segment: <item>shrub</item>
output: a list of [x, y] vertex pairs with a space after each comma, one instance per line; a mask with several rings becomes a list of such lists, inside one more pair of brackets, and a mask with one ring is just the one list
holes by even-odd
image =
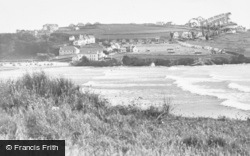
[[80, 61], [73, 64], [73, 65], [78, 66], [89, 66], [100, 67], [115, 66], [121, 65], [117, 60], [113, 58], [113, 59], [102, 61], [90, 61], [87, 57], [83, 56]]
[[248, 63], [250, 63], [249, 58], [246, 58], [244, 55], [240, 54], [241, 55], [233, 56], [230, 58], [230, 63], [233, 64]]
[[226, 142], [223, 138], [219, 137], [210, 136], [207, 141], [208, 146], [218, 146], [222, 147], [226, 146]]
[[174, 61], [174, 65], [190, 65], [194, 64], [195, 60], [192, 58], [182, 58], [178, 59]]
[[153, 62], [149, 59], [142, 59], [134, 57], [123, 56], [122, 61], [124, 65], [131, 66], [148, 66]]
[[171, 65], [171, 61], [169, 60], [160, 59], [156, 59], [155, 61], [155, 65], [160, 66], [170, 66]]
[[219, 65], [225, 64], [229, 64], [230, 63], [228, 59], [226, 58], [220, 57], [216, 57], [211, 60], [211, 61], [216, 64]]
[[193, 146], [191, 147], [201, 146], [202, 145], [202, 141], [200, 140], [195, 136], [191, 136], [186, 138], [185, 137], [182, 141], [184, 145], [185, 144], [187, 146]]

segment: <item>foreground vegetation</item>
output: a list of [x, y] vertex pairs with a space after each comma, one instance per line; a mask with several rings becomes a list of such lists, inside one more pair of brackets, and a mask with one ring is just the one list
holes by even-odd
[[87, 57], [83, 56], [80, 60], [80, 61], [73, 62], [72, 65], [77, 66], [88, 66], [101, 67], [116, 66], [120, 66], [121, 64], [120, 62], [115, 59], [113, 59], [102, 61], [90, 61]]
[[27, 74], [15, 81], [0, 82], [0, 139], [66, 139], [66, 155], [111, 155], [115, 154], [122, 155], [221, 155], [250, 155], [250, 121], [230, 120], [226, 118], [213, 119], [205, 118], [188, 118], [171, 115], [171, 107], [167, 101], [160, 108], [151, 107], [145, 110], [140, 109], [137, 105], [126, 106], [110, 106], [106, 100], [101, 98], [97, 95], [88, 92], [82, 93], [79, 86], [74, 85], [70, 80], [59, 78], [51, 78], [42, 72], [40, 73]]

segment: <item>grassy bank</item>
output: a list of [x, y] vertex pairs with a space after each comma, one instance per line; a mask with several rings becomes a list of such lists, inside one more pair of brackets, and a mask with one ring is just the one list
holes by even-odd
[[250, 63], [250, 58], [247, 58], [243, 55], [235, 55], [227, 58], [225, 57], [216, 57], [206, 58], [200, 59], [202, 58], [196, 58], [189, 56], [188, 56], [184, 58], [169, 59], [159, 58], [145, 58], [128, 56], [123, 56], [122, 60], [123, 64], [123, 65], [130, 66], [148, 66], [153, 62], [154, 62], [156, 66], [169, 66], [184, 65], [188, 66], [199, 65], [214, 65], [231, 64], [235, 64]]
[[218, 119], [200, 118], [188, 118], [171, 115], [171, 106], [165, 101], [160, 108], [151, 107], [147, 110], [143, 110], [134, 105], [126, 107], [122, 106], [111, 107], [105, 99], [100, 99], [99, 96], [88, 92], [82, 93], [79, 86], [74, 85], [70, 80], [59, 78], [51, 78], [43, 73], [36, 73], [25, 75], [16, 81], [0, 82], [0, 139], [66, 139], [66, 155], [111, 155], [115, 154], [122, 155], [250, 155], [250, 120], [246, 121], [230, 120], [222, 117]]
[[168, 66], [166, 67], [181, 65], [189, 66], [208, 65], [214, 65], [233, 64], [237, 64], [250, 63], [250, 58], [248, 58], [243, 55], [234, 55], [227, 57], [220, 57], [220, 56], [208, 58], [196, 58], [191, 56], [187, 56], [182, 58], [167, 59], [163, 57], [164, 58], [158, 58], [157, 56], [146, 58], [141, 57], [140, 55], [134, 56], [128, 55], [126, 55], [122, 57], [121, 61], [117, 61], [119, 60], [114, 58], [109, 60], [103, 61], [91, 61], [87, 59], [89, 58], [83, 57], [78, 61], [71, 64], [74, 66], [87, 66], [102, 67], [119, 66], [123, 65], [128, 66], [149, 66], [153, 63], [157, 66]]

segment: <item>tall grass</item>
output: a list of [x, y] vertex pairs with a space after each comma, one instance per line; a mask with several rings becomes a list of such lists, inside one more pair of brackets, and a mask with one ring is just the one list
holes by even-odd
[[4, 83], [0, 83], [0, 139], [62, 139], [66, 140], [66, 155], [133, 155], [250, 155], [250, 126], [249, 121], [242, 121], [225, 119], [221, 120], [202, 118], [187, 118], [171, 115], [171, 106], [165, 101], [161, 107], [154, 107], [152, 106], [147, 109], [141, 109], [135, 105], [125, 106], [110, 106], [108, 102], [102, 99], [97, 94], [85, 93], [81, 92], [80, 87], [76, 85], [69, 80], [60, 78], [51, 78], [42, 72], [40, 73], [26, 74], [21, 78], [16, 81], [9, 81]]

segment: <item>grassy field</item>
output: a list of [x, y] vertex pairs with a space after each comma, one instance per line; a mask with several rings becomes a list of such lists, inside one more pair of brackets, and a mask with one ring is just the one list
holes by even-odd
[[143, 110], [134, 105], [128, 106], [110, 106], [105, 99], [101, 99], [98, 95], [93, 94], [89, 92], [82, 93], [79, 86], [74, 85], [70, 80], [59, 78], [51, 78], [47, 75], [43, 73], [36, 73], [25, 75], [16, 81], [0, 82], [0, 139], [61, 139], [66, 140], [66, 156], [95, 155], [125, 155], [129, 156], [161, 155], [198, 155], [242, 155], [246, 156], [250, 155], [250, 119], [245, 121], [235, 120], [230, 120], [224, 117], [216, 119], [202, 118], [187, 118], [179, 116], [175, 116], [171, 114], [171, 104], [166, 99], [161, 107], [150, 107], [149, 109]]
[[[171, 44], [167, 43], [163, 43], [165, 44], [147, 44], [137, 45], [136, 47], [139, 51], [138, 53], [142, 54], [157, 55], [172, 55], [170, 54], [179, 55], [194, 55], [195, 52], [201, 52], [202, 55], [209, 55], [212, 53], [208, 50], [202, 49], [196, 49], [192, 48], [184, 47], [176, 43]], [[148, 53], [147, 51], [148, 49]]]
[[228, 34], [224, 34], [216, 37], [212, 40], [206, 41], [187, 41], [192, 44], [206, 46], [210, 46], [223, 49], [224, 48], [229, 50], [230, 51], [236, 52], [242, 54], [243, 54], [247, 57], [250, 57], [250, 32], [244, 32], [246, 33]]
[[80, 30], [74, 31], [65, 31], [65, 33], [70, 34], [93, 34], [96, 38], [103, 39], [121, 39], [148, 38], [161, 37], [159, 36], [165, 37], [169, 37], [169, 32], [172, 31], [187, 31], [191, 29], [183, 26], [168, 26], [168, 27], [152, 25], [134, 24], [102, 24], [100, 25], [95, 25], [82, 27]]

